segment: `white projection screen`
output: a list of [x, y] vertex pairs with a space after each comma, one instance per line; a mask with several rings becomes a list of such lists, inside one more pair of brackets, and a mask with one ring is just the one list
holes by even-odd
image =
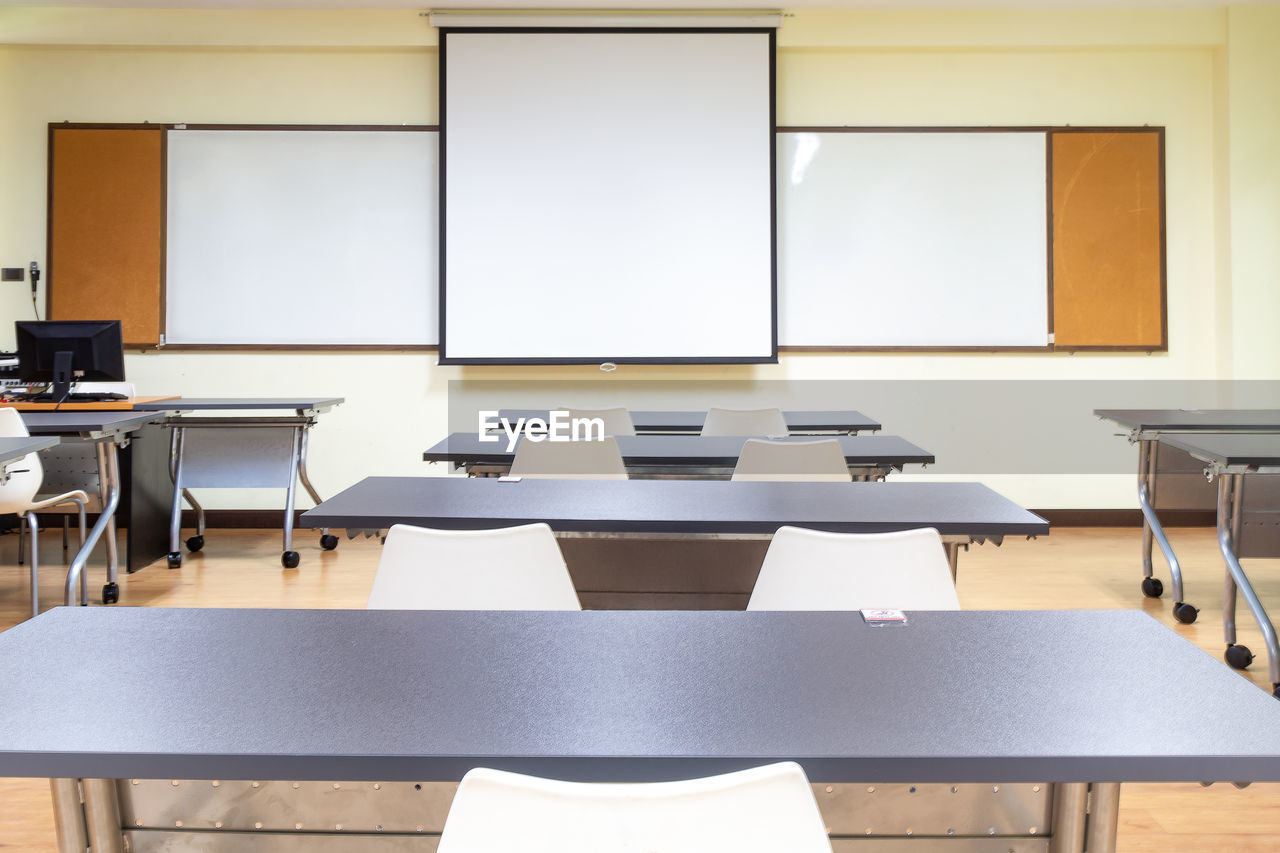
[[848, 347], [1044, 347], [1048, 340], [1048, 295], [1046, 135], [1043, 131], [978, 132], [921, 130], [916, 132], [779, 132], [779, 335], [783, 346]]
[[168, 132], [166, 320], [166, 341], [171, 344], [426, 345], [437, 343], [435, 291], [437, 134], [423, 129], [177, 129]]
[[441, 30], [441, 363], [764, 362], [776, 360], [774, 200], [773, 30], [471, 30]]

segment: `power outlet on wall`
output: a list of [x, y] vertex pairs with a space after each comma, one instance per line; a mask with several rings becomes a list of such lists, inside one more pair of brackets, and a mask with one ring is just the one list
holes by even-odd
[[0, 281], [9, 282], [20, 282], [25, 280], [25, 270], [20, 267], [16, 268], [4, 268], [0, 269]]

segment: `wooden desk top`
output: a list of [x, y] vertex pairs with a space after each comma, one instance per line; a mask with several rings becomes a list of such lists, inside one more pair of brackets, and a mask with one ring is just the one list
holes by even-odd
[[0, 406], [12, 407], [22, 411], [38, 412], [39, 411], [133, 411], [137, 406], [158, 401], [177, 399], [180, 395], [157, 395], [155, 396], [140, 396], [124, 400], [115, 400], [95, 402], [68, 402], [59, 404], [46, 402], [25, 402], [4, 400], [0, 401]]

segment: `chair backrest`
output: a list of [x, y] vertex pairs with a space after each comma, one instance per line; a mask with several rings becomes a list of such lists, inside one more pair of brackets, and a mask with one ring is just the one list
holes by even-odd
[[473, 769], [464, 776], [448, 814], [437, 853], [609, 853], [656, 850], [665, 853], [830, 853], [831, 846], [811, 788], [799, 764], [785, 762], [707, 778], [673, 782], [609, 784], [554, 781], [484, 768]]
[[603, 423], [604, 436], [632, 436], [636, 434], [633, 422], [627, 408], [623, 407], [601, 409], [564, 409], [570, 418], [599, 418]]
[[125, 381], [121, 382], [109, 382], [88, 381], [77, 383], [73, 389], [75, 393], [88, 394], [106, 394], [110, 393], [121, 394], [130, 399], [136, 397], [135, 387], [134, 383]]
[[884, 608], [906, 610], [954, 610], [961, 609], [939, 532], [930, 528], [875, 534], [840, 534], [783, 526], [774, 534], [746, 609], [751, 610], [851, 610]]
[[738, 410], [713, 407], [709, 409], [701, 431], [701, 435], [760, 436], [784, 436], [789, 432], [785, 419], [780, 409], [774, 408], [750, 410]]
[[496, 610], [580, 610], [580, 605], [561, 553], [550, 527], [542, 523], [492, 530], [440, 530], [394, 524], [388, 532], [366, 608], [371, 609]]
[[[43, 480], [43, 470], [38, 454], [32, 453], [4, 464], [9, 474], [7, 480], [0, 484], [0, 514], [23, 513], [29, 507]], [[11, 438], [21, 438], [30, 436], [19, 411], [10, 407], [0, 407], [0, 437]]]
[[744, 444], [732, 476], [734, 481], [789, 481], [852, 482], [852, 477], [839, 441], [835, 439], [795, 442], [748, 439]]
[[598, 441], [565, 441], [553, 442], [546, 439], [535, 442], [526, 437], [521, 439], [517, 445], [510, 471], [511, 476], [538, 478], [627, 479], [627, 472], [615, 437], [607, 436]]

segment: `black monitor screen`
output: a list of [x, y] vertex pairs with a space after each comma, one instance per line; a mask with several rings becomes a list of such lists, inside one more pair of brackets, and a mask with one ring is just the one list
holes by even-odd
[[[15, 321], [18, 361], [18, 379], [28, 382], [67, 382], [73, 378], [95, 381], [125, 381], [121, 325], [119, 321]], [[70, 353], [69, 377], [56, 376], [59, 353]]]

